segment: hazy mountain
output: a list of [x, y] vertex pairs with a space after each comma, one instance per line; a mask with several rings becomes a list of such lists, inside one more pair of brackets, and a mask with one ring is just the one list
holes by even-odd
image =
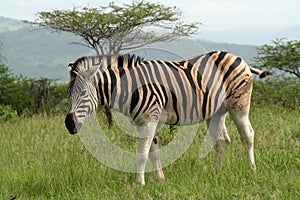
[[29, 25], [27, 25], [20, 21], [8, 18], [2, 17], [0, 17], [0, 33], [11, 31], [15, 31], [20, 29], [23, 28], [24, 28]]
[[[77, 42], [81, 39], [72, 34], [64, 33], [59, 34], [44, 30], [37, 30], [33, 31], [29, 29], [27, 25], [19, 21], [0, 17], [0, 27], [8, 27], [0, 30], [0, 43], [2, 43], [0, 51], [6, 60], [5, 63], [15, 74], [21, 74], [25, 76], [34, 78], [47, 77], [53, 79], [68, 80], [67, 66], [69, 62], [73, 61], [77, 58], [86, 55], [91, 54], [92, 50], [79, 45], [70, 45], [71, 42]], [[250, 63], [252, 58], [256, 55], [256, 47], [251, 45], [243, 45], [224, 43], [217, 43], [200, 40], [183, 39], [178, 41], [158, 43], [126, 53], [135, 53], [146, 59], [180, 60], [179, 59], [195, 55], [212, 50], [223, 50], [234, 53], [240, 56]]]
[[55, 34], [44, 30], [34, 31], [30, 31], [27, 29], [21, 29], [17, 31], [2, 33], [0, 36], [2, 43], [1, 53], [5, 58], [7, 66], [16, 74], [21, 74], [28, 77], [38, 78], [41, 77], [47, 77], [57, 79], [66, 79], [68, 63], [83, 55], [87, 54], [88, 50], [80, 46], [74, 45], [70, 45], [69, 42], [78, 41], [78, 38], [71, 34]]

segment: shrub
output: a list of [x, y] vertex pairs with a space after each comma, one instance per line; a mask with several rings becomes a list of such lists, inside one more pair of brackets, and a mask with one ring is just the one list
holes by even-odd
[[68, 84], [62, 83], [58, 83], [54, 82], [50, 87], [51, 97], [50, 101], [51, 105], [50, 113], [52, 114], [65, 113], [67, 112], [68, 104], [68, 99], [67, 92]]
[[15, 121], [17, 119], [17, 115], [16, 111], [11, 108], [11, 106], [7, 105], [0, 105], [0, 122], [13, 121]]
[[300, 80], [296, 78], [274, 78], [264, 82], [260, 81], [255, 81], [254, 84], [252, 99], [253, 104], [257, 105], [266, 106], [275, 105], [282, 106], [286, 108], [295, 109], [299, 109], [300, 107]]

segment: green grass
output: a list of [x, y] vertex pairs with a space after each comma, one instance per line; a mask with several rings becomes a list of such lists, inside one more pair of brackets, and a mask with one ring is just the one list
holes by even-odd
[[[166, 181], [162, 182], [155, 182], [152, 173], [146, 173], [146, 186], [134, 186], [135, 174], [127, 173], [108, 168], [99, 162], [84, 148], [78, 135], [69, 135], [64, 126], [64, 115], [50, 117], [42, 116], [25, 119], [10, 123], [3, 123], [0, 127], [0, 199], [9, 199], [13, 198], [22, 199], [300, 199], [300, 110], [288, 110], [278, 107], [274, 108], [253, 108], [251, 112], [252, 125], [256, 133], [255, 142], [255, 151], [257, 166], [257, 172], [255, 173], [248, 169], [246, 156], [234, 124], [228, 116], [227, 123], [228, 131], [232, 141], [227, 153], [224, 165], [221, 169], [215, 170], [212, 166], [213, 152], [203, 159], [197, 158], [203, 135], [198, 137], [182, 157], [164, 169]], [[120, 135], [120, 141], [126, 137]]]

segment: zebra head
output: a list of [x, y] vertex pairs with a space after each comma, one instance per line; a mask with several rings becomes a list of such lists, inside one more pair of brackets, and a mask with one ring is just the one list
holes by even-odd
[[85, 120], [96, 110], [98, 102], [97, 90], [93, 82], [93, 76], [97, 70], [99, 66], [93, 66], [83, 72], [80, 71], [78, 66], [74, 63], [70, 63], [69, 66], [70, 77], [70, 81], [68, 90], [69, 98], [69, 107], [68, 112], [65, 119], [65, 125], [68, 130], [71, 134], [77, 133], [80, 129]]

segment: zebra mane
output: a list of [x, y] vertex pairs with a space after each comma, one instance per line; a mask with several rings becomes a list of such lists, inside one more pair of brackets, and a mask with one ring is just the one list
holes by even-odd
[[[122, 55], [119, 55], [118, 57], [118, 61], [119, 63], [123, 63], [127, 62], [128, 64], [128, 66], [135, 66], [141, 63], [144, 59], [141, 57], [134, 54], [126, 54]], [[118, 67], [122, 67], [120, 66], [118, 65]]]
[[[117, 55], [112, 54], [108, 55], [104, 55], [88, 56], [84, 56], [79, 58], [73, 63], [69, 63], [68, 67], [71, 69], [69, 69], [70, 77], [70, 81], [68, 91], [69, 96], [72, 90], [77, 74], [80, 73], [87, 71], [93, 66], [98, 65], [100, 65], [101, 61], [106, 60], [107, 63], [105, 65], [108, 68], [113, 68], [115, 67], [122, 68], [124, 63], [127, 63], [129, 67], [135, 66], [139, 64], [143, 61], [143, 58], [134, 54], [129, 54]], [[101, 66], [103, 66], [104, 64], [103, 62]]]
[[[74, 63], [70, 63], [69, 66], [71, 66], [71, 71], [76, 72], [83, 72], [88, 70], [92, 66], [98, 65], [100, 64], [102, 60], [106, 59], [107, 63], [106, 64], [107, 68], [113, 68], [117, 66], [118, 68], [124, 66], [121, 64], [126, 63], [128, 63], [128, 65], [133, 66], [135, 66], [143, 61], [143, 58], [134, 54], [128, 54], [118, 55], [110, 54], [108, 55], [88, 56], [84, 56], [77, 59]], [[112, 62], [117, 60], [117, 63]]]

